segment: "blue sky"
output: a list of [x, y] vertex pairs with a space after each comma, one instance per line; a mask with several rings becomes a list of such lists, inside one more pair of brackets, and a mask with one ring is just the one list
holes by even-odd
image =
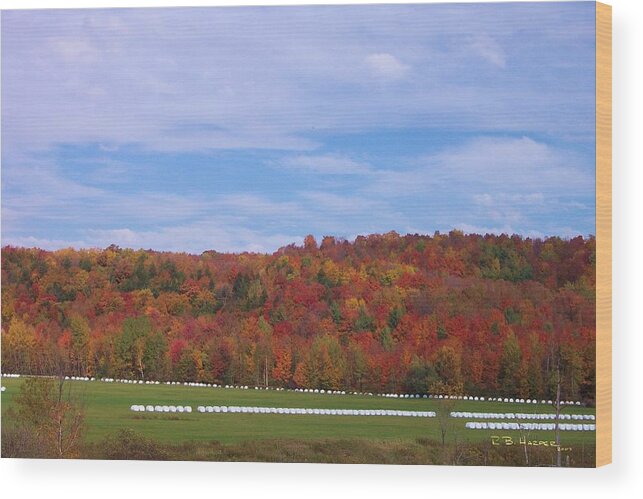
[[594, 2], [568, 3], [450, 4], [217, 8], [3, 11], [2, 16], [2, 244], [48, 248], [119, 246], [199, 253], [210, 248], [221, 251], [271, 251], [311, 234], [347, 237], [379, 232], [428, 233], [458, 228], [468, 232], [517, 233], [534, 237], [587, 235], [595, 232], [594, 113]]

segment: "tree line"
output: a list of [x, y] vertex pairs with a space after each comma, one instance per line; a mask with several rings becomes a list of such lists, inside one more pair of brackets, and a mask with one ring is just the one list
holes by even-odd
[[288, 245], [271, 254], [206, 252], [198, 255], [118, 248], [48, 251], [7, 246], [2, 249], [2, 368], [4, 372], [186, 381], [385, 392], [459, 393], [530, 398], [553, 398], [560, 373], [563, 397], [593, 403], [595, 387], [595, 239], [591, 237], [533, 239], [506, 235], [467, 235], [455, 230], [447, 234], [401, 236], [394, 232], [358, 237], [354, 242], [328, 236], [319, 242], [307, 235], [302, 246]]

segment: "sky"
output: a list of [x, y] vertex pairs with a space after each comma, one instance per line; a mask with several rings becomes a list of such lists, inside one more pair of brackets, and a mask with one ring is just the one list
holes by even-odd
[[469, 233], [515, 233], [530, 237], [590, 235], [595, 233], [595, 15], [593, 2], [542, 3], [528, 3], [49, 10], [2, 11], [2, 52], [2, 244], [50, 249], [118, 246], [173, 251], [272, 252], [284, 245], [302, 242], [305, 235], [345, 237], [387, 232], [431, 234], [456, 229]]

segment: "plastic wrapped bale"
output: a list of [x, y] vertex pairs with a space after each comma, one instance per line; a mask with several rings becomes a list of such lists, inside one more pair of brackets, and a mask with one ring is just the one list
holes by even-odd
[[184, 411], [188, 413], [191, 413], [192, 411], [192, 407], [190, 406], [184, 406]]
[[158, 405], [157, 404], [154, 408], [154, 411], [157, 412], [163, 412], [162, 406]]
[[139, 412], [139, 406], [137, 405], [131, 405], [130, 410], [135, 412]]
[[203, 406], [199, 406], [198, 405], [197, 410], [200, 413], [204, 413], [206, 412], [206, 408]]

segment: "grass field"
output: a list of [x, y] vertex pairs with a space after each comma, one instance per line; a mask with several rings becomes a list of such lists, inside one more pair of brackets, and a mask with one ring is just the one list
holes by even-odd
[[[437, 418], [392, 417], [380, 416], [336, 416], [200, 413], [196, 412], [197, 405], [221, 405], [322, 408], [427, 410], [440, 411], [439, 401], [431, 399], [392, 399], [374, 396], [310, 394], [293, 392], [192, 387], [177, 385], [134, 385], [115, 383], [69, 381], [70, 389], [85, 403], [88, 441], [97, 442], [123, 428], [129, 428], [141, 434], [159, 441], [176, 444], [190, 441], [205, 442], [216, 441], [226, 444], [257, 440], [286, 438], [306, 440], [360, 438], [366, 439], [412, 441], [419, 439], [440, 440], [440, 424]], [[554, 412], [550, 406], [492, 402], [457, 401], [452, 410], [469, 411], [537, 413]], [[467, 419], [449, 418], [447, 437], [448, 441], [477, 442], [490, 441], [492, 435], [512, 436], [518, 442], [520, 431], [467, 430], [464, 426]], [[192, 405], [194, 413], [138, 413], [130, 411], [131, 404], [174, 405]], [[594, 446], [595, 432], [562, 431], [561, 446], [585, 445]], [[3, 417], [24, 379], [3, 378], [2, 409]], [[554, 440], [554, 431], [532, 431], [527, 435], [530, 440]], [[596, 414], [594, 409], [576, 406], [565, 408], [564, 413], [577, 414]]]

